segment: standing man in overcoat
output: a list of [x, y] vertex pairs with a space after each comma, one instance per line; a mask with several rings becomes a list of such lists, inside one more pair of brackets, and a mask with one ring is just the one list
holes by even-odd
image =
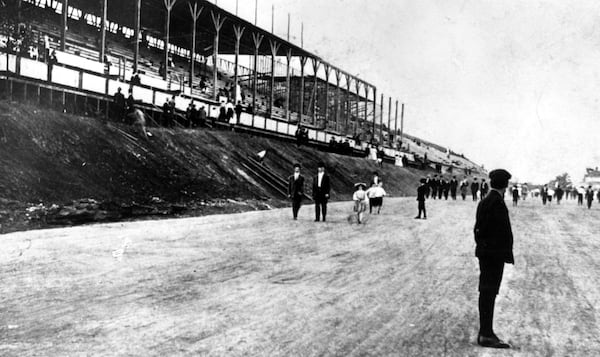
[[292, 201], [293, 220], [297, 220], [298, 212], [301, 206], [303, 195], [304, 197], [304, 176], [300, 175], [301, 166], [297, 162], [294, 166], [294, 172], [288, 179], [288, 196]]
[[452, 199], [452, 200], [456, 200], [458, 184], [458, 182], [456, 178], [456, 176], [453, 176], [449, 183], [450, 187], [450, 195]]
[[476, 256], [479, 260], [480, 271], [479, 286], [479, 305], [480, 327], [477, 343], [483, 347], [500, 348], [510, 348], [510, 345], [499, 339], [493, 331], [493, 321], [495, 300], [498, 293], [502, 278], [505, 263], [514, 264], [513, 249], [513, 236], [508, 211], [504, 201], [504, 195], [511, 175], [506, 170], [499, 169], [489, 172], [492, 191], [480, 201], [477, 208], [474, 232], [476, 247]]
[[315, 221], [319, 222], [322, 214], [322, 221], [326, 221], [327, 208], [327, 204], [330, 194], [330, 181], [329, 177], [325, 172], [325, 165], [322, 161], [318, 163], [317, 174], [313, 178], [313, 184], [312, 189], [313, 199], [315, 203]]

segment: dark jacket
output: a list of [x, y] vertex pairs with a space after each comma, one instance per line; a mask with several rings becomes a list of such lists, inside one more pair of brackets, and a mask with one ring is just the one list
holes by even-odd
[[476, 221], [474, 231], [476, 246], [476, 250], [475, 255], [481, 259], [499, 259], [507, 263], [514, 264], [513, 249], [513, 238], [508, 211], [503, 198], [498, 191], [492, 190], [478, 205], [476, 215]]
[[320, 189], [318, 186], [318, 174], [313, 177], [312, 193], [314, 201], [322, 201], [327, 200], [330, 193], [330, 179], [328, 175], [324, 173], [322, 180]]
[[426, 199], [426, 195], [428, 191], [428, 187], [426, 184], [422, 184], [418, 187], [417, 192], [417, 201], [424, 202]]
[[478, 191], [479, 189], [479, 184], [478, 182], [475, 182], [471, 183], [471, 190], [473, 193]]
[[458, 186], [458, 181], [455, 179], [451, 179], [449, 185], [450, 183], [450, 189], [452, 192], [456, 192], [456, 190]]
[[480, 187], [482, 195], [483, 195], [487, 194], [489, 190], [489, 186], [487, 182], [482, 182]]
[[300, 199], [303, 197], [304, 193], [304, 177], [300, 174], [297, 180], [294, 180], [294, 175], [291, 175], [288, 179], [288, 195], [290, 195], [292, 199]]

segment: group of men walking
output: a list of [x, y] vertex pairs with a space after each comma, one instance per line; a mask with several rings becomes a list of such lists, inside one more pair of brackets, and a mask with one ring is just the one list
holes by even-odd
[[459, 189], [463, 201], [466, 200], [469, 188], [474, 202], [485, 197], [489, 191], [489, 185], [484, 178], [479, 183], [476, 177], [470, 184], [466, 179], [459, 183], [455, 175], [449, 181], [441, 175], [439, 177], [436, 173], [432, 178], [429, 176], [425, 179], [423, 192], [426, 198], [439, 199], [443, 198], [447, 200], [449, 196], [453, 200], [457, 200], [457, 193]]

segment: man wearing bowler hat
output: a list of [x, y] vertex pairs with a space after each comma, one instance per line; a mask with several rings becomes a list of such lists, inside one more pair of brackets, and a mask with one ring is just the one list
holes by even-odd
[[480, 326], [477, 342], [483, 347], [500, 348], [510, 348], [509, 344], [499, 339], [493, 331], [493, 320], [495, 300], [498, 293], [502, 278], [505, 263], [514, 264], [513, 249], [513, 237], [507, 208], [504, 201], [504, 196], [511, 174], [503, 169], [499, 169], [489, 172], [491, 191], [479, 202], [476, 213], [476, 220], [474, 231], [476, 246], [476, 256], [479, 260], [480, 271], [479, 288], [479, 304]]
[[315, 203], [315, 221], [320, 221], [321, 216], [322, 214], [322, 221], [326, 221], [327, 207], [327, 202], [329, 198], [330, 190], [330, 181], [329, 177], [325, 172], [325, 165], [322, 161], [318, 163], [317, 174], [313, 178], [313, 184], [312, 189], [313, 199]]
[[304, 196], [304, 177], [300, 173], [300, 164], [296, 163], [294, 166], [294, 172], [288, 179], [288, 196], [292, 201], [293, 220], [297, 220], [298, 212], [300, 208], [303, 196]]

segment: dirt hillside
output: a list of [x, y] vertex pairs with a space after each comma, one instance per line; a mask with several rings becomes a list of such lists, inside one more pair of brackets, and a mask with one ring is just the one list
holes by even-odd
[[426, 172], [386, 165], [382, 168], [367, 160], [318, 151], [314, 148], [298, 147], [293, 143], [215, 129], [182, 129], [148, 128], [153, 135], [147, 141], [136, 128], [120, 123], [108, 122], [98, 118], [74, 116], [15, 102], [0, 101], [0, 167], [0, 222], [3, 232], [45, 226], [49, 224], [67, 225], [95, 221], [110, 221], [160, 215], [200, 215], [213, 213], [234, 212], [284, 206], [288, 203], [245, 168], [242, 163], [248, 155], [267, 149], [265, 166], [278, 175], [288, 177], [294, 162], [301, 162], [305, 175], [312, 176], [319, 161], [324, 161], [332, 178], [333, 200], [349, 200], [354, 182], [368, 180], [372, 170], [380, 170], [387, 192], [395, 196], [413, 195], [417, 180]]

